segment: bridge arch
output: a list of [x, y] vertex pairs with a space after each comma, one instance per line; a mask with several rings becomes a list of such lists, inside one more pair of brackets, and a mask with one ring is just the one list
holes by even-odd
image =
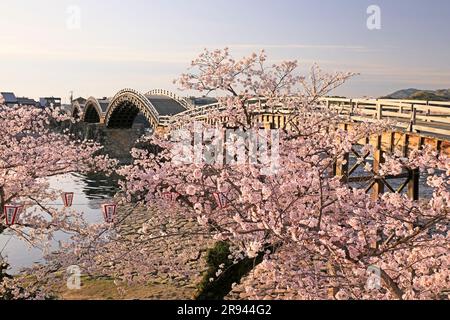
[[157, 128], [163, 118], [174, 115], [187, 110], [187, 107], [177, 98], [173, 94], [169, 94], [168, 91], [156, 90], [151, 91], [144, 95], [133, 89], [123, 89], [117, 93], [113, 99], [112, 99], [106, 114], [105, 123], [108, 128], [131, 128], [135, 119], [139, 113], [142, 113], [149, 123], [152, 128]]
[[159, 114], [155, 108], [147, 98], [146, 96], [133, 89], [123, 89], [116, 94], [112, 99], [106, 114], [105, 123], [108, 128], [131, 128], [135, 119], [139, 113], [142, 113], [149, 122], [152, 127], [157, 127], [159, 120]]
[[109, 103], [107, 99], [98, 99], [94, 97], [90, 97], [86, 102], [84, 109], [83, 117], [83, 121], [89, 123], [103, 123], [104, 117], [105, 114], [108, 108]]
[[71, 112], [70, 112], [72, 117], [77, 120], [83, 118], [84, 105], [81, 105], [78, 101], [74, 101], [72, 105]]

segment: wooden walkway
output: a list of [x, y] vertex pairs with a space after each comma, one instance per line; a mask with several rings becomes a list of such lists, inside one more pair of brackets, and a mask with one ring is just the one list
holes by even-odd
[[[415, 149], [424, 144], [431, 145], [441, 152], [450, 156], [450, 102], [442, 102], [407, 100], [379, 100], [357, 99], [323, 98], [319, 100], [319, 106], [325, 109], [336, 111], [342, 118], [343, 123], [355, 123], [365, 121], [389, 120], [393, 127], [399, 129], [392, 132], [397, 140], [408, 140], [408, 146]], [[280, 128], [286, 123], [289, 112], [281, 106], [276, 108], [266, 108], [260, 100], [255, 100], [248, 103], [259, 103], [260, 107], [254, 115], [256, 120], [271, 128]], [[171, 117], [160, 117], [160, 126], [165, 127], [171, 122], [183, 116], [193, 120], [204, 121], [211, 112], [224, 109], [220, 104], [216, 103], [189, 110]], [[226, 118], [221, 121], [226, 122]], [[388, 147], [383, 148], [388, 151]]]
[[[356, 99], [322, 98], [319, 102], [319, 106], [327, 110], [333, 110], [342, 116], [342, 128], [346, 130], [354, 130], [355, 124], [364, 121], [369, 121], [389, 120], [393, 126], [394, 130], [366, 138], [359, 142], [360, 145], [371, 144], [375, 151], [371, 154], [360, 154], [356, 146], [350, 153], [345, 155], [343, 161], [336, 163], [334, 169], [334, 174], [341, 177], [346, 183], [365, 183], [366, 191], [372, 193], [374, 198], [385, 192], [405, 193], [413, 200], [419, 200], [420, 174], [419, 170], [406, 170], [398, 176], [381, 177], [379, 171], [384, 160], [384, 154], [399, 151], [406, 157], [411, 151], [419, 149], [426, 145], [431, 147], [439, 153], [450, 156], [450, 102], [417, 101], [413, 100], [378, 100]], [[282, 108], [266, 108], [259, 99], [249, 103], [259, 103], [261, 107], [255, 112], [254, 117], [267, 128], [281, 128], [286, 122], [290, 112]], [[186, 117], [193, 120], [206, 121], [210, 112], [225, 109], [217, 103], [192, 109], [172, 117], [163, 118], [161, 123], [163, 127], [180, 117]], [[362, 170], [360, 169], [369, 163], [372, 168], [371, 172], [361, 174]], [[351, 158], [365, 159], [363, 162], [351, 165]], [[226, 123], [228, 119], [224, 118], [221, 122]], [[394, 185], [393, 180], [397, 180]]]

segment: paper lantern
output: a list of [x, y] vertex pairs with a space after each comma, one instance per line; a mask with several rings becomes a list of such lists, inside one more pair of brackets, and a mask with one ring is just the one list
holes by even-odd
[[23, 206], [19, 205], [5, 205], [4, 208], [5, 222], [7, 226], [10, 226], [15, 224], [19, 215], [22, 211], [23, 210]]
[[214, 196], [217, 206], [222, 209], [226, 209], [228, 206], [228, 202], [226, 196], [222, 193], [214, 193]]
[[113, 223], [115, 219], [117, 210], [117, 205], [115, 204], [103, 204], [102, 207], [105, 223]]
[[74, 193], [72, 192], [66, 192], [62, 194], [62, 197], [64, 205], [66, 208], [71, 207], [73, 205]]
[[166, 192], [164, 193], [163, 194], [163, 198], [168, 201], [172, 202], [176, 202], [177, 198], [178, 200], [179, 195], [178, 193], [170, 192]]

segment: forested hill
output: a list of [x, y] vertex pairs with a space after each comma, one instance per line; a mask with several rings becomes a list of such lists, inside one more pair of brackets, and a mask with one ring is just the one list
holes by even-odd
[[450, 89], [432, 90], [408, 89], [403, 89], [405, 90], [400, 90], [386, 96], [380, 98], [385, 99], [399, 99], [418, 100], [441, 101], [450, 101]]

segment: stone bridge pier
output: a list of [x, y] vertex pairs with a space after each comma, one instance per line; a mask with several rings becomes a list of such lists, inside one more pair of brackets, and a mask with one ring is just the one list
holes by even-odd
[[104, 147], [103, 152], [113, 158], [118, 159], [122, 164], [131, 163], [131, 156], [130, 152], [140, 137], [149, 133], [143, 125], [136, 125], [128, 129], [113, 129], [107, 128], [104, 124], [77, 122], [77, 123], [64, 124], [64, 128], [69, 130], [70, 133], [74, 135], [76, 139], [85, 140], [92, 140], [100, 144]]
[[144, 94], [129, 88], [120, 91], [112, 98], [105, 97], [98, 99], [94, 97], [88, 98], [85, 103], [81, 104], [77, 101], [73, 102], [70, 112], [72, 117], [80, 121], [74, 124], [68, 124], [69, 129], [77, 138], [93, 140], [103, 145], [105, 153], [125, 163], [131, 161], [130, 150], [138, 139], [144, 134], [150, 134], [154, 132], [164, 132], [168, 124], [170, 117], [193, 109], [195, 105], [188, 99], [179, 97], [175, 94], [166, 90], [152, 90]]

